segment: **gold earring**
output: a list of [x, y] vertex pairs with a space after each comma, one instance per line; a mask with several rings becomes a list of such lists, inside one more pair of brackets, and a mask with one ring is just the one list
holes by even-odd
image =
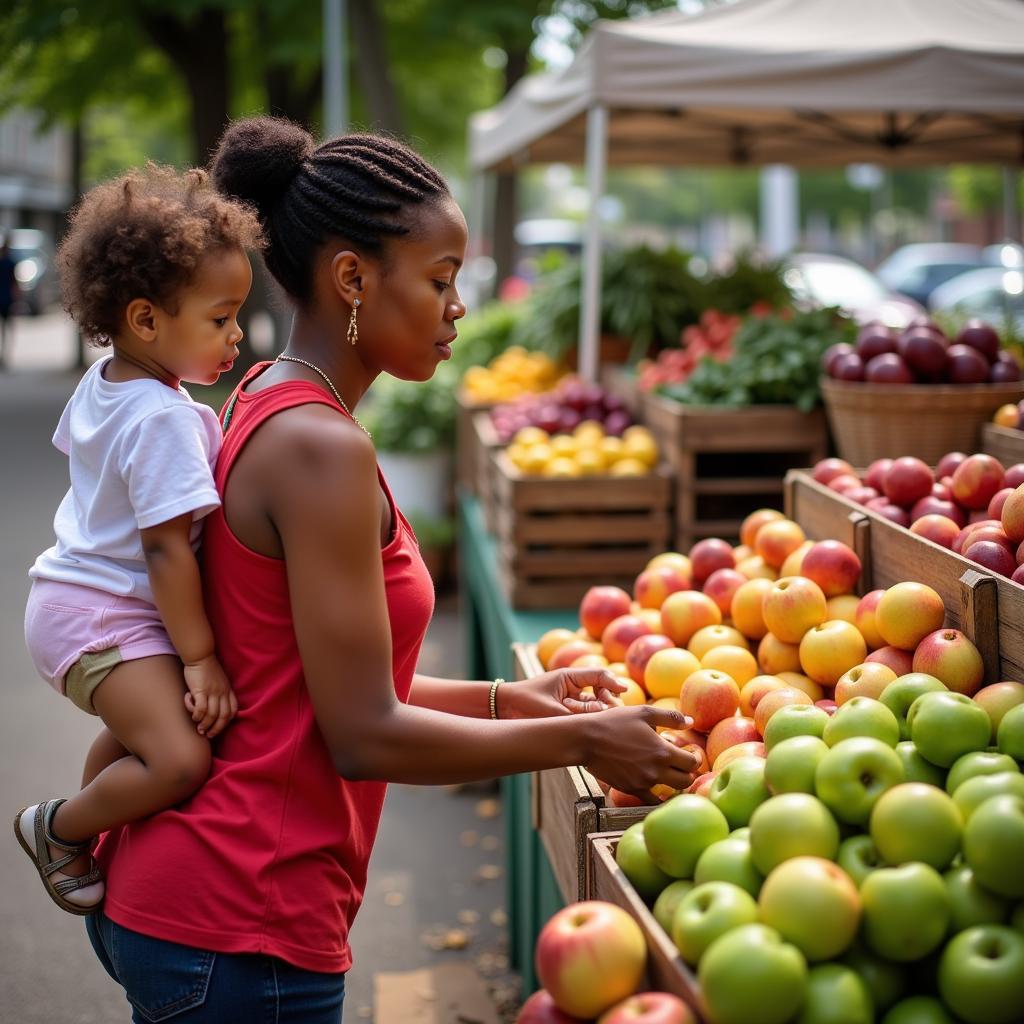
[[354, 299], [354, 300], [347, 332], [347, 338], [351, 345], [356, 346], [358, 339], [357, 310], [362, 301], [359, 298]]

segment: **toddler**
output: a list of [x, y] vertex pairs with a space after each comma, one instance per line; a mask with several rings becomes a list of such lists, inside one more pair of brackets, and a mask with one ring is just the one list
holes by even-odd
[[66, 800], [54, 799], [25, 808], [15, 817], [15, 836], [32, 859], [52, 900], [71, 914], [88, 915], [101, 904], [105, 887], [89, 850], [95, 835], [182, 802], [201, 786], [211, 767], [210, 745], [238, 711], [235, 697], [216, 657], [214, 639], [204, 608], [196, 554], [203, 518], [220, 504], [213, 474], [222, 432], [212, 408], [193, 402], [180, 382], [211, 384], [233, 364], [242, 335], [236, 317], [253, 280], [246, 250], [260, 244], [256, 215], [217, 194], [201, 170], [185, 174], [152, 165], [89, 191], [76, 210], [58, 258], [66, 308], [89, 340], [112, 351], [86, 371], [59, 421], [52, 443], [69, 458], [71, 485], [55, 516], [56, 544], [37, 557], [24, 624], [29, 651], [40, 674], [78, 707], [101, 718], [105, 726], [88, 752], [81, 791]]

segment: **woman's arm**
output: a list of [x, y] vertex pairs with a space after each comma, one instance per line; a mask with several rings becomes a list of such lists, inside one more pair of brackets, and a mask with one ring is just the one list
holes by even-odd
[[[484, 721], [400, 703], [394, 692], [390, 630], [380, 552], [379, 489], [373, 445], [357, 428], [333, 415], [327, 417], [314, 408], [291, 411], [275, 418], [266, 464], [270, 477], [265, 486], [268, 508], [284, 552], [296, 635], [316, 719], [341, 776], [426, 784], [453, 783], [586, 762], [619, 788], [639, 791], [659, 781], [679, 789], [687, 783], [694, 759], [657, 736], [655, 726], [682, 727], [686, 719], [679, 713], [646, 707], [616, 708], [602, 714], [517, 721]], [[468, 699], [480, 700], [481, 689], [476, 686]]]
[[[470, 718], [490, 719], [489, 698], [492, 681], [454, 680], [418, 674], [414, 678], [409, 703], [416, 706]], [[503, 697], [499, 686], [498, 695], [499, 699]]]

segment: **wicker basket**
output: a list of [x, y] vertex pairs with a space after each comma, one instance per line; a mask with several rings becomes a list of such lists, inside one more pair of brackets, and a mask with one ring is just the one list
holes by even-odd
[[875, 459], [886, 457], [916, 456], [932, 466], [949, 451], [973, 453], [980, 450], [981, 430], [1001, 405], [1019, 400], [1024, 394], [1022, 382], [972, 385], [895, 385], [843, 382], [826, 378], [821, 381], [822, 394], [834, 440], [840, 457], [856, 466], [866, 466]]

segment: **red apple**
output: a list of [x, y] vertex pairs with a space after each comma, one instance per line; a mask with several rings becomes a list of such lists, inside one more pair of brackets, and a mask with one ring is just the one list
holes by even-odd
[[968, 346], [977, 351], [990, 363], [995, 361], [999, 354], [1000, 344], [998, 334], [990, 325], [979, 319], [971, 318], [965, 325], [957, 336], [956, 341], [958, 345]]
[[831, 540], [816, 542], [806, 553], [801, 564], [801, 575], [817, 583], [827, 598], [853, 592], [861, 573], [861, 561], [855, 552], [842, 542]]
[[893, 503], [887, 501], [876, 505], [869, 503], [868, 507], [883, 517], [903, 527], [909, 527], [911, 521], [909, 513], [907, 510]]
[[727, 568], [731, 569], [735, 568], [735, 558], [732, 547], [726, 541], [715, 538], [708, 538], [695, 544], [689, 554], [692, 565], [693, 582], [696, 587], [702, 587], [704, 582], [718, 569]]
[[934, 676], [950, 690], [972, 697], [980, 688], [984, 678], [984, 663], [975, 645], [962, 633], [956, 629], [944, 628], [927, 635], [919, 644], [913, 655], [913, 672]]
[[657, 651], [676, 647], [670, 638], [661, 634], [646, 634], [638, 637], [631, 642], [625, 653], [624, 663], [630, 677], [642, 687], [644, 684], [644, 674], [648, 661]]
[[997, 361], [991, 364], [989, 374], [989, 381], [992, 383], [1008, 383], [1020, 381], [1022, 375], [1020, 366], [1016, 362], [1002, 361]]
[[862, 486], [858, 487], [851, 487], [841, 492], [848, 500], [865, 505], [871, 500], [878, 497], [879, 493], [875, 488], [867, 486]]
[[687, 793], [699, 795], [704, 797], [710, 799], [710, 791], [713, 783], [719, 772], [712, 770], [698, 776], [686, 791]]
[[601, 636], [601, 642], [604, 654], [609, 662], [623, 662], [628, 648], [637, 637], [655, 632], [646, 621], [638, 616], [627, 614], [618, 617], [607, 625]]
[[733, 597], [740, 587], [748, 582], [747, 577], [736, 570], [728, 568], [723, 568], [715, 571], [708, 577], [703, 586], [702, 591], [717, 603], [724, 617], [730, 615]]
[[864, 377], [867, 382], [889, 384], [911, 384], [915, 382], [914, 374], [900, 355], [893, 353], [887, 353], [873, 357], [865, 366]]
[[718, 722], [710, 731], [707, 737], [706, 750], [708, 760], [712, 765], [717, 759], [718, 755], [727, 749], [740, 743], [759, 741], [761, 737], [752, 718], [737, 715]]
[[529, 997], [520, 1010], [516, 1020], [516, 1024], [580, 1024], [580, 1019], [564, 1012], [556, 1006], [550, 993], [542, 988]]
[[837, 356], [832, 365], [832, 376], [836, 379], [851, 382], [864, 381], [864, 363], [856, 353], [845, 353]]
[[739, 705], [739, 688], [732, 677], [723, 672], [709, 669], [702, 669], [687, 677], [683, 684], [679, 700], [679, 709], [693, 720], [693, 727], [707, 734], [719, 722], [734, 715]]
[[951, 519], [942, 515], [926, 515], [914, 521], [910, 528], [911, 532], [923, 537], [950, 550], [959, 532], [959, 526]]
[[975, 541], [972, 537], [972, 542], [963, 554], [966, 558], [976, 562], [996, 573], [1006, 576], [1012, 576], [1017, 567], [1014, 558], [1009, 549], [993, 541]]
[[886, 646], [873, 651], [867, 655], [864, 662], [876, 662], [886, 665], [894, 671], [898, 677], [908, 674], [913, 670], [913, 657], [912, 652], [891, 646]]
[[1015, 583], [1024, 585], [1024, 564], [1017, 567], [1011, 577], [1011, 580]]
[[1018, 463], [1006, 469], [1004, 477], [1004, 484], [1006, 487], [1015, 488], [1024, 483], [1024, 463]]
[[951, 452], [944, 455], [939, 461], [936, 467], [935, 475], [941, 482], [947, 477], [952, 477], [956, 470], [968, 457], [965, 453], [959, 452]]
[[914, 522], [925, 516], [934, 515], [942, 516], [955, 522], [959, 530], [966, 522], [966, 516], [962, 509], [952, 501], [941, 499], [933, 495], [928, 495], [915, 503], [910, 512], [911, 521]]
[[[993, 519], [1001, 519], [1004, 506], [1009, 496], [1014, 493], [1014, 488], [1008, 486], [1003, 488], [995, 494], [989, 503], [987, 510], [987, 517]], [[1020, 539], [1024, 539], [1023, 533]]]
[[594, 639], [600, 638], [608, 624], [617, 618], [629, 613], [631, 604], [630, 595], [616, 586], [595, 586], [588, 589], [581, 602], [579, 612], [580, 623]]
[[1015, 544], [1020, 544], [1024, 539], [1024, 485], [1020, 485], [1006, 493], [1003, 506], [998, 517], [1007, 538]]
[[935, 480], [931, 469], [920, 459], [908, 456], [896, 459], [886, 474], [883, 483], [884, 492], [891, 502], [905, 508], [911, 507], [914, 503], [930, 494]]
[[948, 350], [948, 362], [946, 370], [946, 375], [949, 382], [956, 384], [979, 384], [988, 382], [990, 370], [988, 361], [978, 350], [963, 344], [953, 344]]
[[833, 377], [836, 361], [841, 357], [855, 352], [854, 347], [848, 343], [840, 342], [832, 345], [825, 351], [822, 357], [821, 364], [822, 369], [826, 376]]
[[900, 335], [899, 346], [899, 353], [905, 363], [913, 373], [922, 378], [930, 380], [939, 379], [946, 367], [947, 357], [947, 343], [944, 337], [935, 332], [918, 328], [912, 328]]
[[947, 501], [952, 501], [952, 492], [948, 483], [944, 481], [938, 481], [933, 485], [932, 496]]
[[864, 477], [864, 484], [875, 489], [881, 493], [884, 488], [884, 478], [889, 469], [892, 465], [894, 460], [890, 458], [882, 458], [872, 462], [868, 468]]
[[847, 461], [836, 458], [828, 458], [818, 462], [812, 469], [812, 477], [816, 482], [827, 485], [834, 478], [841, 475], [857, 476], [854, 469]]
[[675, 995], [664, 992], [647, 992], [632, 996], [608, 1010], [598, 1019], [597, 1024], [696, 1024], [697, 1019], [687, 1005]]
[[872, 359], [880, 355], [897, 352], [898, 340], [896, 334], [886, 325], [875, 322], [863, 326], [858, 333], [856, 341], [856, 352], [863, 362], [867, 363]]
[[851, 490], [859, 489], [863, 486], [860, 480], [855, 475], [849, 474], [844, 474], [831, 479], [827, 485], [828, 488], [839, 493], [844, 493]]
[[1000, 463], [990, 455], [976, 454], [967, 458], [954, 472], [952, 488], [954, 500], [966, 508], [972, 510], [985, 510], [992, 498], [1004, 485], [1004, 470]]
[[995, 543], [1006, 548], [1008, 552], [1012, 555], [1014, 551], [1015, 545], [1007, 536], [1001, 525], [989, 525], [987, 520], [983, 523], [976, 524], [969, 536], [969, 540], [964, 545], [964, 549], [975, 543], [984, 542]]

